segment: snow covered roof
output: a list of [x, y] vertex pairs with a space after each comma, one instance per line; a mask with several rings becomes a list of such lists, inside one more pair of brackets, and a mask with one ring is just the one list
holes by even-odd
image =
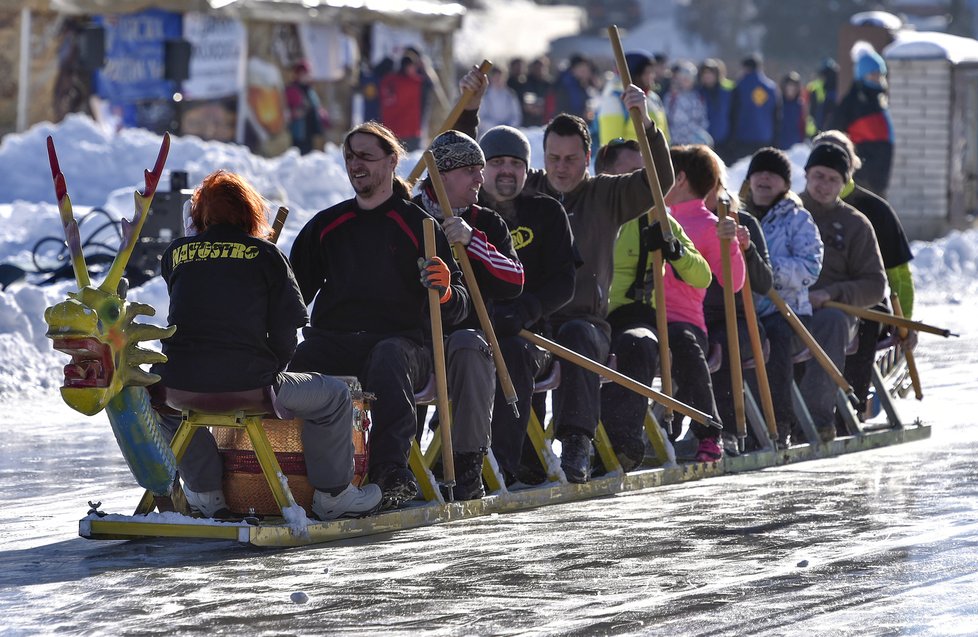
[[897, 16], [891, 13], [880, 11], [868, 11], [854, 14], [850, 19], [850, 24], [857, 26], [876, 26], [891, 30], [900, 30], [903, 26], [903, 21]]
[[882, 52], [884, 57], [888, 59], [945, 59], [954, 64], [966, 62], [978, 62], [978, 40], [937, 32], [902, 31], [897, 33], [895, 41], [886, 47]]
[[24, 1], [0, 0], [0, 9], [13, 4], [34, 9], [45, 9], [66, 14], [86, 14], [129, 13], [153, 7], [178, 12], [200, 12], [217, 13], [246, 20], [261, 20], [273, 22], [298, 22], [302, 21], [354, 23], [370, 23], [378, 21], [428, 32], [450, 33], [458, 29], [466, 9], [460, 3], [432, 0], [28, 0]]

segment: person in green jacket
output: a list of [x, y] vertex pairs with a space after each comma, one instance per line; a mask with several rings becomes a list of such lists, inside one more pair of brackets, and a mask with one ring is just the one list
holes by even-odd
[[[659, 346], [656, 331], [655, 302], [653, 292], [652, 250], [659, 249], [665, 245], [658, 223], [649, 224], [646, 214], [621, 226], [614, 250], [614, 270], [610, 292], [608, 321], [612, 329], [612, 350], [617, 358], [618, 371], [646, 385], [651, 385], [659, 364]], [[601, 388], [601, 406], [602, 422], [624, 471], [628, 471], [641, 464], [645, 453], [643, 429], [648, 402], [646, 398], [616, 384], [607, 384]], [[676, 242], [662, 253], [668, 263], [683, 280], [696, 287], [706, 288], [713, 278], [710, 268], [682, 227], [671, 215], [666, 215]], [[637, 141], [621, 140], [601, 147], [596, 156], [595, 170], [598, 175], [616, 175], [627, 174], [643, 169], [643, 161]]]

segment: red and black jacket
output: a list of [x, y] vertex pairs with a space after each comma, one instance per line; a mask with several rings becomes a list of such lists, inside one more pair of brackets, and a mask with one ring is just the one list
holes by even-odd
[[[515, 249], [506, 223], [495, 211], [474, 204], [461, 212], [460, 217], [473, 228], [472, 240], [465, 249], [476, 277], [479, 289], [491, 314], [493, 300], [502, 300], [515, 298], [522, 292], [524, 280], [523, 267]], [[473, 313], [467, 320], [454, 326], [459, 329], [479, 329], [480, 325], [477, 316]], [[422, 207], [422, 195], [414, 197], [414, 203]], [[429, 191], [429, 198], [434, 196]]]

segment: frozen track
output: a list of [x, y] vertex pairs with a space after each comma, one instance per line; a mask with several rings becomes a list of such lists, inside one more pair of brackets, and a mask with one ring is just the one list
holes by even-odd
[[[77, 520], [85, 514], [87, 499], [99, 499], [107, 511], [128, 511], [139, 499], [102, 416], [86, 421], [52, 400], [39, 406], [1, 404], [4, 439], [0, 449], [0, 600], [4, 634], [67, 633], [160, 634], [528, 634], [799, 635], [974, 634], [978, 601], [978, 445], [972, 425], [978, 406], [978, 338], [967, 335], [953, 341], [928, 338], [919, 356], [926, 395], [921, 415], [935, 426], [930, 440], [837, 458], [502, 516], [495, 516], [331, 545], [291, 550], [261, 550], [229, 543], [172, 541], [94, 542], [76, 537]], [[309, 601], [295, 604], [289, 596], [301, 590]], [[900, 406], [905, 417], [918, 407], [904, 401]]]

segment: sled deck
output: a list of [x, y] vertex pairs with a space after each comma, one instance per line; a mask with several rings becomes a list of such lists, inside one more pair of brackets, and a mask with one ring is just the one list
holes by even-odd
[[615, 474], [596, 477], [584, 484], [554, 483], [497, 492], [479, 500], [452, 503], [418, 502], [403, 508], [360, 519], [348, 519], [325, 522], [309, 521], [304, 529], [288, 524], [281, 518], [270, 517], [258, 522], [228, 522], [191, 518], [175, 513], [152, 513], [144, 515], [101, 515], [92, 512], [78, 523], [81, 537], [106, 540], [164, 537], [227, 540], [262, 546], [286, 547], [307, 545], [381, 534], [497, 513], [505, 513], [638, 491], [707, 478], [830, 457], [925, 439], [930, 436], [931, 427], [918, 422], [908, 426], [869, 431], [859, 435], [839, 438], [827, 444], [794, 446], [785, 450], [758, 451], [709, 463], [688, 463], [660, 468], [639, 469], [625, 475]]

